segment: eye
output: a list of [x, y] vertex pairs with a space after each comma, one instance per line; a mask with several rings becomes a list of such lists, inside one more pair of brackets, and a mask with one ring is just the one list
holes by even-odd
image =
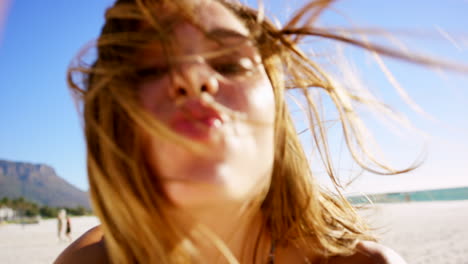
[[217, 71], [218, 73], [226, 75], [232, 75], [246, 72], [248, 70], [238, 63], [233, 63], [229, 62], [227, 63], [217, 63], [212, 65], [213, 69]]
[[228, 58], [222, 59], [218, 61], [213, 61], [211, 64], [213, 69], [215, 70], [219, 73], [225, 75], [235, 75], [248, 73], [254, 70], [255, 67], [251, 59], [245, 57], [243, 58]]
[[136, 72], [136, 74], [139, 78], [144, 79], [159, 79], [163, 77], [169, 72], [169, 71], [168, 67], [162, 66], [153, 66], [151, 67], [147, 67], [139, 69]]

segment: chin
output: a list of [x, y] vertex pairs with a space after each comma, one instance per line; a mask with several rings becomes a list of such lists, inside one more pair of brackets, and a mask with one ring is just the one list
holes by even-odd
[[219, 205], [225, 205], [230, 202], [234, 202], [237, 200], [242, 200], [242, 198], [235, 194], [235, 192], [230, 191], [224, 184], [211, 182], [199, 181], [172, 181], [174, 182], [165, 183], [164, 187], [166, 194], [169, 199], [176, 207], [188, 209], [197, 209], [213, 207]]

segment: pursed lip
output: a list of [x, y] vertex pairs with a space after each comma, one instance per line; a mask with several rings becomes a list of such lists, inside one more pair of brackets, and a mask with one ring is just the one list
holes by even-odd
[[192, 139], [199, 140], [204, 140], [209, 139], [214, 131], [223, 125], [224, 121], [220, 113], [211, 107], [204, 104], [199, 100], [188, 100], [176, 110], [169, 122], [170, 127], [177, 132]]

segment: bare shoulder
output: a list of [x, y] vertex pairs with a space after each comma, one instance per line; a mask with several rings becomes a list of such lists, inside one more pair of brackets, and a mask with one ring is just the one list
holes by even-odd
[[109, 263], [109, 261], [104, 244], [103, 233], [100, 226], [96, 226], [88, 231], [83, 235], [75, 241], [63, 251], [55, 261], [54, 264], [63, 264], [86, 263]]
[[375, 242], [367, 241], [361, 241], [357, 246], [357, 251], [354, 255], [346, 257], [339, 257], [335, 259], [329, 263], [338, 264], [355, 264], [353, 263], [360, 264], [407, 264], [400, 255], [393, 250], [383, 245], [379, 244]]

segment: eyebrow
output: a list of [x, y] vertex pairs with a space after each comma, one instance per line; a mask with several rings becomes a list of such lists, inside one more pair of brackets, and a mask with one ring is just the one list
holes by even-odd
[[[247, 41], [251, 40], [250, 36], [244, 34], [238, 31], [232, 29], [219, 27], [211, 30], [206, 33], [206, 36], [211, 39], [213, 39], [219, 41], [218, 44], [222, 44], [222, 39], [225, 38], [235, 38], [240, 40], [239, 44], [244, 42]], [[227, 47], [223, 51], [219, 52], [210, 52], [210, 54], [205, 56], [205, 58], [210, 59], [217, 57], [225, 53], [228, 53], [234, 49]], [[194, 58], [194, 56], [184, 56], [184, 59], [180, 59], [183, 60], [190, 60]], [[158, 52], [162, 52], [162, 50], [158, 48]], [[195, 56], [196, 57], [200, 56], [199, 55], [199, 54]]]
[[249, 40], [249, 36], [247, 36], [235, 30], [230, 29], [226, 28], [215, 28], [210, 31], [207, 34], [208, 37], [213, 38], [221, 39], [227, 37], [231, 37], [238, 38], [244, 40]]

